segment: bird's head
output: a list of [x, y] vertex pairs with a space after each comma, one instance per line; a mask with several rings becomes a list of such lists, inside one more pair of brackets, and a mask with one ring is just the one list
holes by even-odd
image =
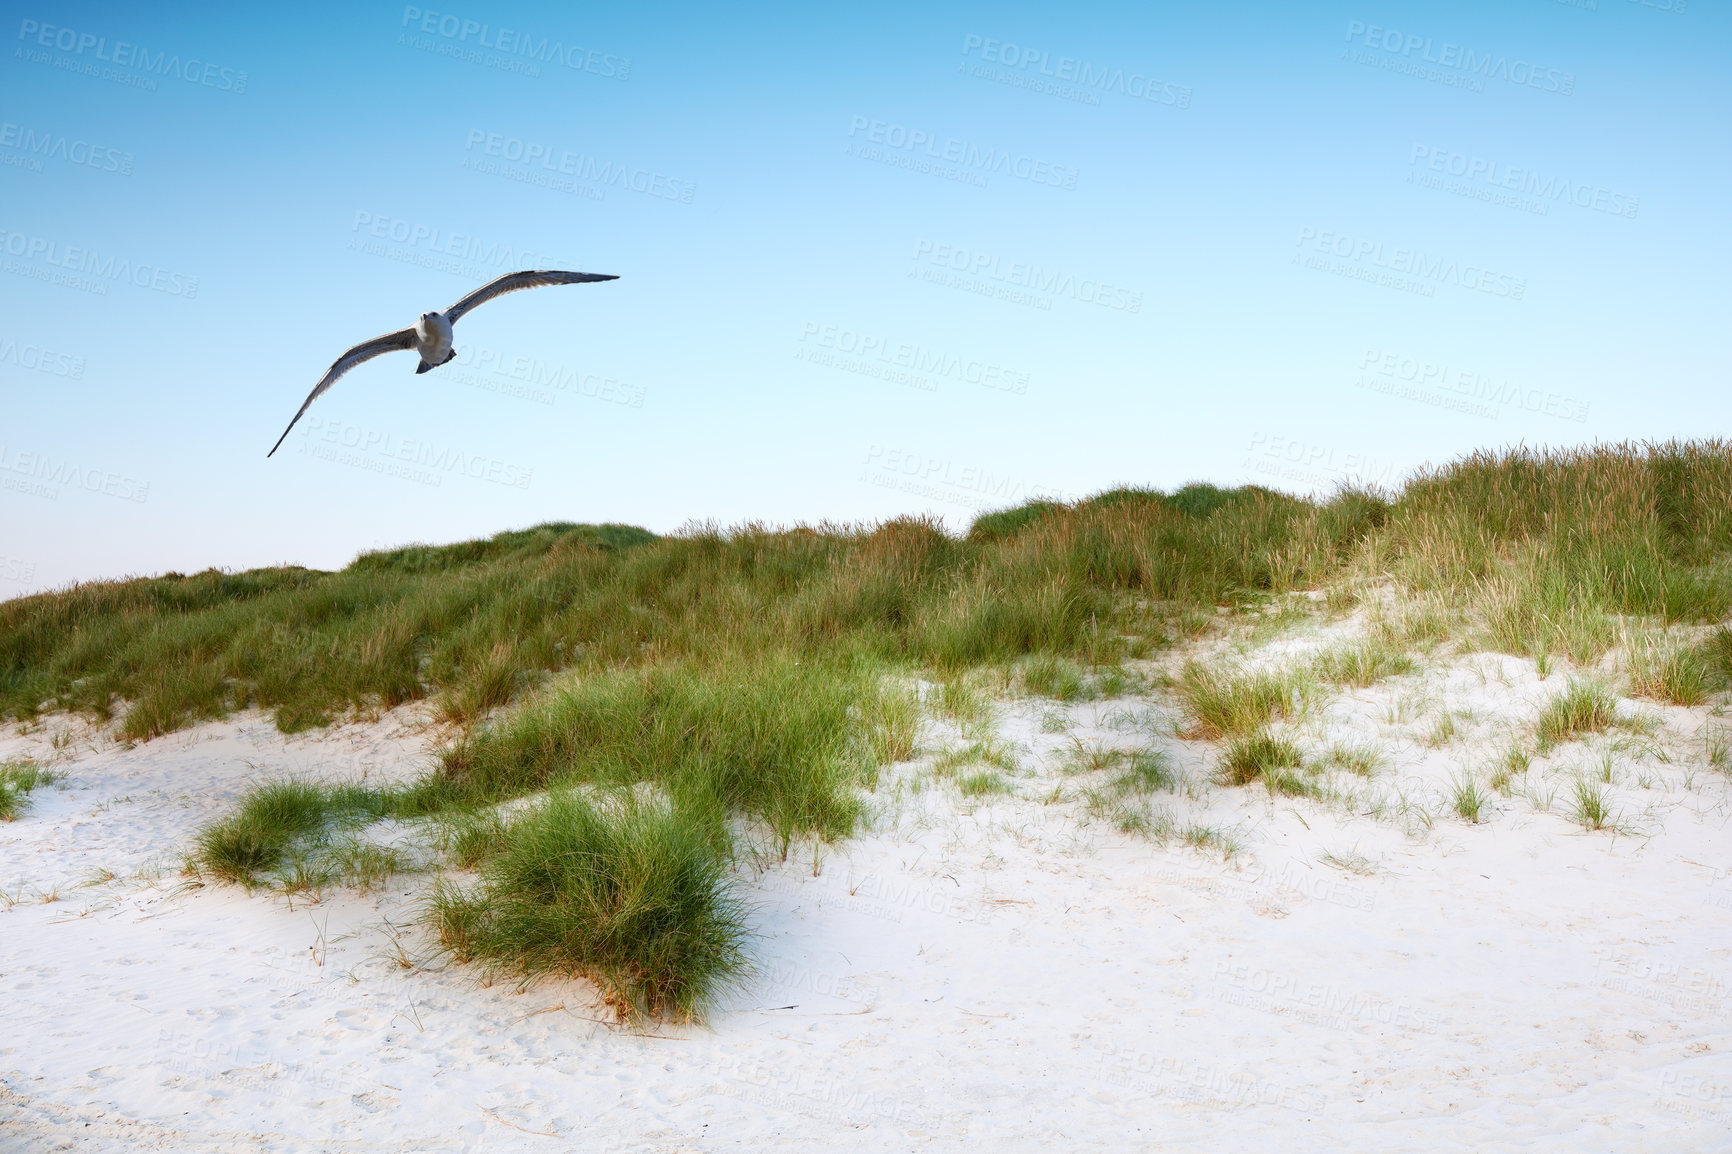
[[437, 314], [433, 312], [426, 312], [421, 315], [421, 320], [424, 322], [430, 322]]

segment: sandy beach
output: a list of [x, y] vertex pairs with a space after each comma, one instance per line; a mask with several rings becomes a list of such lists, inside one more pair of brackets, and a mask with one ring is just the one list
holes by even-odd
[[[1303, 741], [1363, 740], [1388, 752], [1357, 807], [1208, 784], [1213, 747], [1175, 737], [1177, 706], [1160, 692], [1069, 706], [1027, 697], [999, 701], [994, 726], [1024, 766], [1008, 794], [972, 799], [923, 771], [961, 736], [950, 722], [928, 720], [917, 759], [891, 768], [873, 796], [874, 818], [854, 841], [735, 861], [735, 881], [752, 907], [754, 978], [699, 1027], [619, 1027], [584, 981], [482, 984], [414, 924], [429, 876], [400, 875], [372, 894], [334, 888], [315, 901], [194, 881], [180, 872], [189, 838], [258, 779], [290, 772], [344, 780], [404, 780], [425, 769], [429, 736], [414, 709], [291, 739], [254, 713], [126, 748], [63, 716], [0, 742], [0, 757], [34, 756], [65, 776], [0, 833], [0, 967], [10, 1023], [0, 1054], [0, 1142], [9, 1150], [963, 1150], [967, 1149], [1712, 1150], [1732, 1136], [1732, 874], [1725, 848], [1732, 789], [1706, 761], [1710, 711], [1622, 701], [1656, 723], [1642, 742], [1597, 738], [1560, 744], [1470, 823], [1450, 811], [1449, 784], [1563, 686], [1524, 659], [1480, 653], [1439, 659], [1371, 688], [1339, 694], [1294, 731]], [[1154, 844], [1089, 814], [1079, 799], [1075, 750], [1147, 744], [1167, 747], [1180, 774], [1173, 812], [1230, 835], [1236, 853]], [[1613, 827], [1590, 831], [1569, 816], [1567, 783], [1610, 764]], [[1300, 656], [1355, 627], [1319, 624], [1239, 652], [1253, 666]], [[414, 849], [413, 830], [384, 825], [373, 835]], [[1443, 715], [1454, 735], [1433, 747]]]

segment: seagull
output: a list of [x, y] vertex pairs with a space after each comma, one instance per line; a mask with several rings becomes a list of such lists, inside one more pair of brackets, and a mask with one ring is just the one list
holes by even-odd
[[467, 312], [496, 297], [515, 291], [548, 285], [588, 283], [619, 279], [613, 275], [554, 270], [525, 270], [504, 275], [465, 296], [443, 313], [427, 312], [411, 327], [375, 338], [352, 347], [334, 362], [308, 396], [266, 458], [272, 455], [313, 402], [350, 369], [370, 359], [392, 351], [415, 349], [420, 355], [417, 375], [449, 362], [456, 354], [453, 345], [453, 325]]

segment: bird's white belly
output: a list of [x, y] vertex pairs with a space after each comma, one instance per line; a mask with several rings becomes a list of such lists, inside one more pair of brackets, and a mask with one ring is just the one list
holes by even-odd
[[451, 324], [442, 316], [436, 315], [429, 320], [416, 322], [416, 333], [418, 350], [424, 363], [435, 365], [442, 363], [453, 348], [453, 330]]

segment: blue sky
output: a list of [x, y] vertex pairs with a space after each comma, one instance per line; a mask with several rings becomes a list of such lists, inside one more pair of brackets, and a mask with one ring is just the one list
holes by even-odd
[[[1386, 483], [1481, 447], [1723, 434], [1727, 424], [1731, 27], [1724, 6], [1691, 0], [1396, 4], [1392, 3], [899, 6], [456, 6], [355, 4], [158, 14], [118, 5], [24, 5], [0, 35], [0, 597], [102, 576], [289, 562], [335, 568], [369, 547], [466, 538], [553, 519], [645, 524], [854, 521], [927, 510], [961, 528], [979, 509], [1133, 483], [1172, 487], [1196, 479], [1322, 492], [1353, 478]], [[407, 353], [364, 364], [319, 400], [272, 460], [263, 455], [334, 356], [513, 268], [549, 264], [620, 275], [619, 282], [519, 293], [476, 310], [458, 326], [459, 360], [421, 377]]]

